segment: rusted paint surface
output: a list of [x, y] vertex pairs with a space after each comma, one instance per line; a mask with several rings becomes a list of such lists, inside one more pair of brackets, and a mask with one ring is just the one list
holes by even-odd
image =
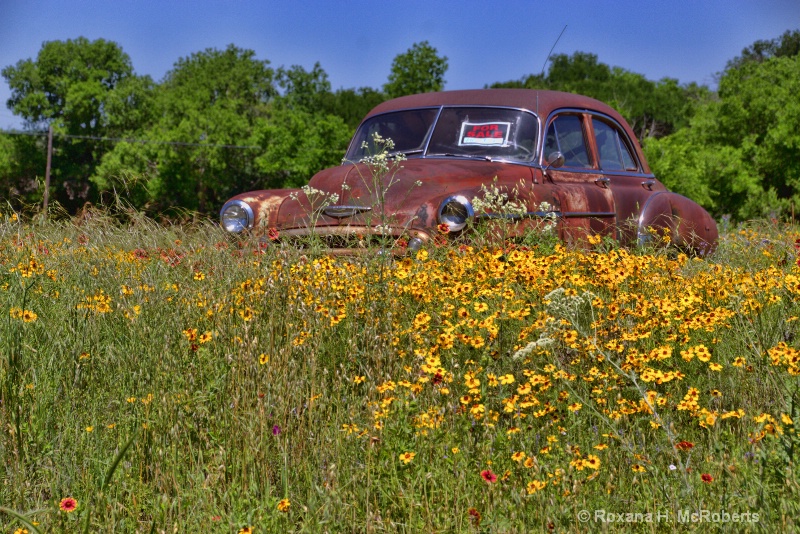
[[[368, 114], [367, 118], [393, 111], [415, 108], [447, 106], [500, 106], [528, 110], [538, 116], [540, 129], [535, 159], [528, 163], [492, 161], [454, 157], [411, 155], [388, 177], [375, 177], [367, 165], [348, 163], [319, 172], [309, 182], [311, 194], [299, 189], [253, 191], [233, 198], [248, 203], [254, 215], [253, 231], [265, 234], [270, 228], [285, 237], [315, 234], [331, 237], [331, 243], [343, 243], [333, 237], [352, 236], [354, 243], [363, 243], [363, 236], [382, 235], [426, 240], [436, 233], [439, 206], [450, 195], [460, 195], [469, 200], [483, 196], [482, 187], [498, 187], [527, 208], [529, 218], [538, 219], [543, 202], [558, 218], [558, 234], [565, 241], [580, 241], [593, 234], [609, 235], [628, 245], [641, 241], [646, 227], [652, 226], [672, 235], [676, 244], [702, 252], [713, 250], [718, 237], [716, 224], [704, 209], [689, 199], [669, 192], [652, 174], [633, 132], [621, 116], [606, 104], [584, 96], [548, 91], [498, 89], [432, 93], [403, 97], [380, 104]], [[590, 161], [585, 169], [547, 167], [544, 136], [551, 121], [560, 114], [580, 117], [587, 140], [586, 152]], [[598, 145], [594, 139], [592, 117], [618, 125], [636, 163], [636, 169], [609, 171], [602, 168]], [[531, 223], [513, 225], [520, 232], [530, 231]], [[327, 215], [322, 209], [330, 205], [343, 207]]]

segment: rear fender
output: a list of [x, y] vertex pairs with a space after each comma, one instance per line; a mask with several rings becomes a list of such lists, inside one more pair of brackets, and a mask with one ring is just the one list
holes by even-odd
[[641, 211], [637, 226], [637, 239], [639, 245], [645, 245], [653, 236], [652, 229], [662, 236], [669, 234], [672, 243], [679, 247], [700, 255], [707, 255], [715, 250], [718, 238], [718, 231], [716, 223], [706, 210], [692, 200], [673, 192], [663, 191], [649, 197]]

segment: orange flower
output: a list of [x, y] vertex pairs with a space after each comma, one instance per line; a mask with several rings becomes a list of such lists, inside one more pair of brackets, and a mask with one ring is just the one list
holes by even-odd
[[287, 512], [292, 504], [288, 498], [284, 498], [278, 503], [277, 507], [279, 511], [283, 512]]

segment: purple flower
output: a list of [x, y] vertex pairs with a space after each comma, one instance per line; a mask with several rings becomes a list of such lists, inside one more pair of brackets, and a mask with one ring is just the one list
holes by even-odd
[[275, 437], [281, 433], [281, 429], [280, 426], [276, 425], [274, 425], [272, 429], [272, 432]]

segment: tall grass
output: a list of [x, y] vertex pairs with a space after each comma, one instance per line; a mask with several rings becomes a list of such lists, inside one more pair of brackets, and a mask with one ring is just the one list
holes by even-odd
[[[79, 221], [24, 223], [6, 214], [0, 223], [0, 463], [0, 522], [8, 532], [36, 529], [42, 532], [286, 532], [470, 532], [579, 531], [794, 530], [800, 497], [796, 467], [799, 359], [797, 330], [800, 289], [793, 228], [751, 224], [726, 234], [712, 258], [694, 259], [665, 250], [626, 251], [604, 241], [585, 251], [532, 242], [528, 247], [434, 246], [408, 258], [392, 260], [380, 255], [340, 258], [231, 238], [211, 223], [164, 227], [134, 214], [122, 223], [97, 210]], [[74, 512], [60, 509], [65, 497], [78, 501]]]

